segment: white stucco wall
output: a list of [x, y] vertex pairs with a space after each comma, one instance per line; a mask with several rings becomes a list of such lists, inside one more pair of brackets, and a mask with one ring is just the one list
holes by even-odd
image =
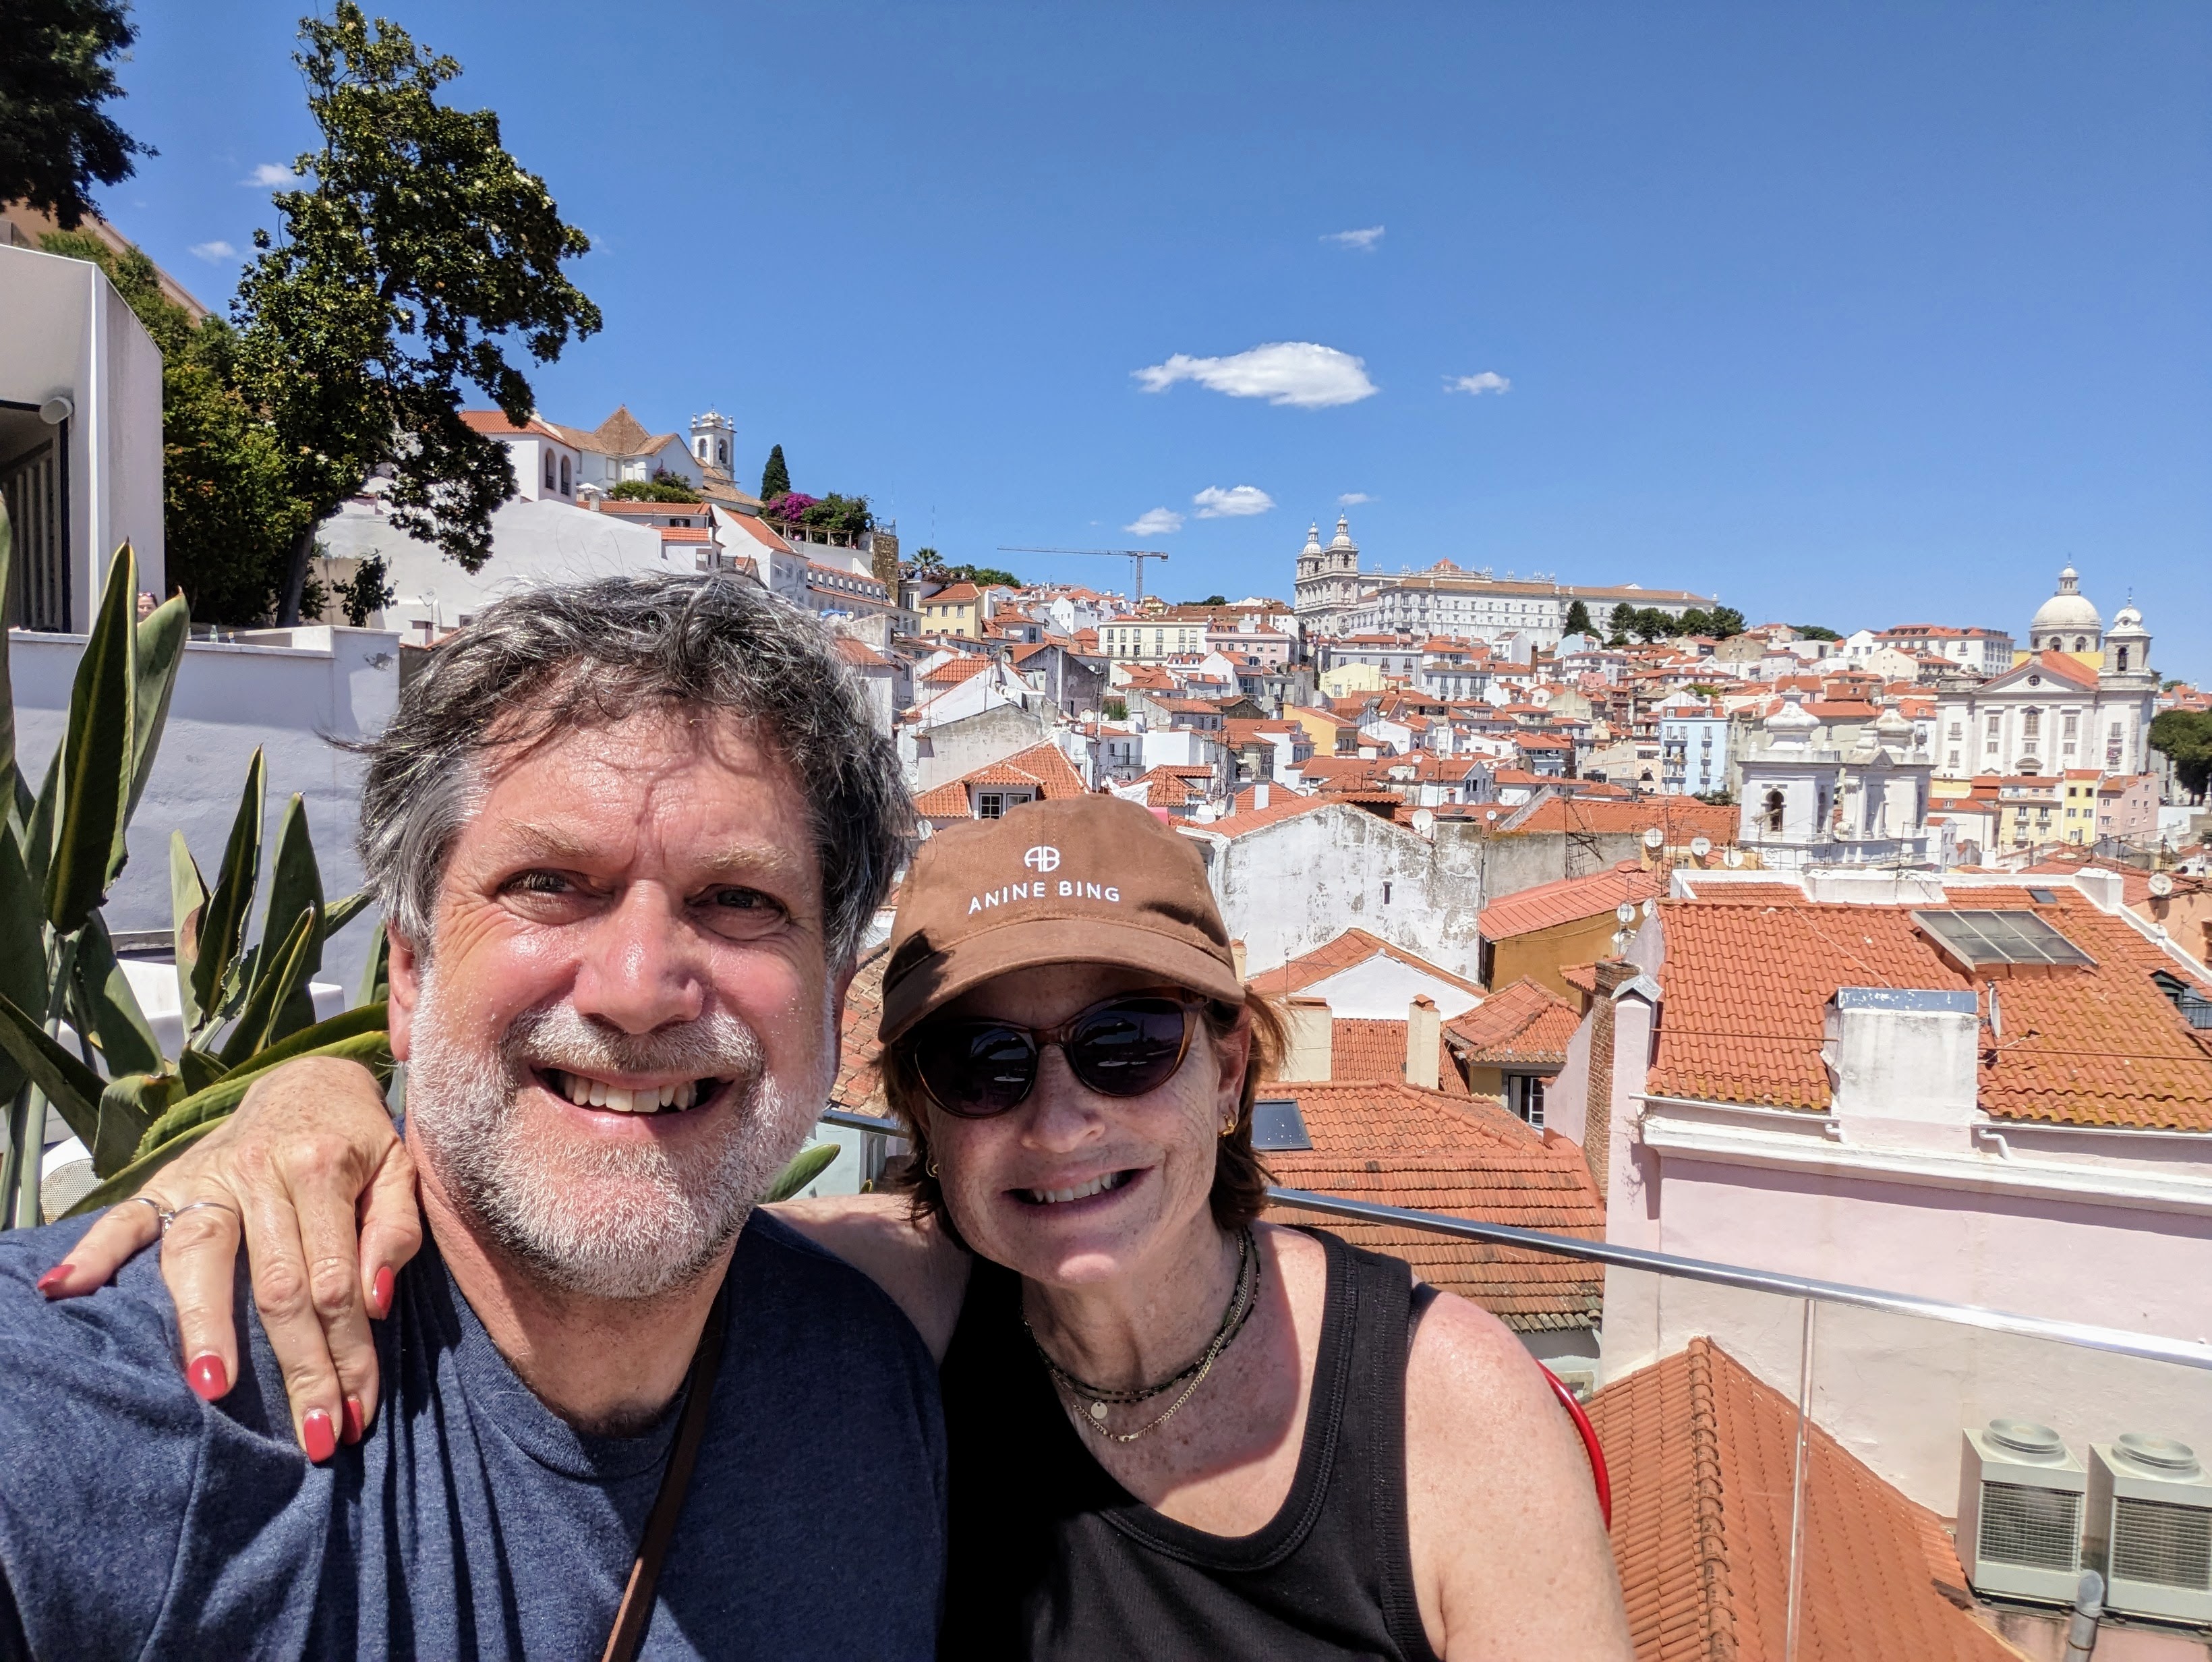
[[1479, 865], [1358, 807], [1333, 804], [1229, 837], [1217, 829], [1184, 826], [1206, 846], [1209, 877], [1231, 935], [1246, 941], [1249, 968], [1255, 972], [1322, 946], [1349, 927], [1359, 927], [1468, 979], [1477, 977], [1479, 950], [1476, 916], [1483, 901]]
[[[112, 930], [167, 930], [172, 925], [167, 846], [171, 830], [179, 830], [210, 882], [234, 816], [252, 749], [262, 745], [268, 766], [264, 869], [290, 795], [302, 794], [326, 897], [333, 899], [359, 888], [362, 873], [355, 849], [360, 763], [325, 740], [363, 737], [379, 732], [398, 703], [398, 636], [387, 631], [321, 627], [265, 633], [302, 643], [284, 647], [193, 642], [185, 650], [161, 746], [129, 837], [129, 862], [112, 893], [106, 916]], [[9, 648], [20, 765], [36, 784], [65, 726], [70, 685], [84, 637], [10, 631]], [[331, 941], [319, 978], [352, 993], [365, 959], [372, 928], [366, 916]]]
[[352, 558], [380, 553], [388, 563], [387, 580], [397, 597], [383, 615], [388, 626], [404, 632], [423, 619], [449, 629], [503, 594], [552, 582], [643, 572], [690, 571], [694, 568], [690, 551], [669, 557], [657, 530], [551, 499], [517, 498], [502, 504], [492, 513], [493, 553], [474, 575], [444, 557], [434, 545], [417, 540], [395, 527], [367, 500], [356, 499], [319, 528], [318, 535], [332, 557]]
[[161, 357], [149, 336], [97, 265], [27, 249], [0, 247], [0, 401], [35, 405], [60, 394], [76, 405], [68, 424], [71, 624], [86, 628], [115, 547], [127, 539], [138, 557], [140, 588], [166, 594], [162, 505]]

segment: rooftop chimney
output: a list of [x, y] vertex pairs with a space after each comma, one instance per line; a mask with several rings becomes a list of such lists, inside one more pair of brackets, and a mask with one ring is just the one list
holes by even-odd
[[[1839, 988], [1825, 1009], [1822, 1058], [1831, 1082], [1832, 1114], [1847, 1122], [1845, 1135], [1854, 1141], [1953, 1145], [1976, 1114], [1980, 1041], [1978, 996], [1973, 990]], [[1869, 1122], [1888, 1123], [1876, 1133]]]
[[1408, 1007], [1405, 1082], [1419, 1088], [1435, 1090], [1439, 1084], [1440, 1014], [1433, 1001], [1425, 995], [1417, 995]]
[[1269, 807], [1271, 796], [1270, 785], [1265, 782], [1255, 785], [1253, 792], [1253, 807], [1255, 811]]
[[1585, 1159], [1601, 1197], [1608, 1194], [1612, 1101], [1614, 1081], [1615, 991], [1638, 974], [1635, 966], [1621, 959], [1600, 960], [1593, 968], [1597, 995], [1593, 1002], [1583, 1146]]
[[1284, 1082], [1328, 1082], [1333, 1075], [1333, 1015], [1328, 1002], [1321, 998], [1294, 996], [1288, 1000], [1285, 1013], [1289, 1051], [1279, 1071]]

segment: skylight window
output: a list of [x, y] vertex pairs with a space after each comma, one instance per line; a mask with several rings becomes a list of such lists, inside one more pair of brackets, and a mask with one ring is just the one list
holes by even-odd
[[1310, 1150], [1313, 1145], [1298, 1105], [1295, 1099], [1261, 1099], [1254, 1104], [1253, 1148], [1262, 1152]]
[[2001, 965], [2094, 966], [2094, 961], [2037, 913], [2029, 910], [1957, 910], [1914, 911], [1912, 917], [1920, 928], [1950, 956], [1971, 971]]

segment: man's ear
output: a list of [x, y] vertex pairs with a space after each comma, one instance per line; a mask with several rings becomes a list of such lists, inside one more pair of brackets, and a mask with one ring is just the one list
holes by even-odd
[[412, 1016], [419, 995], [426, 965], [410, 940], [387, 923], [388, 1032], [394, 1059], [403, 1062], [408, 1060], [410, 1044]]

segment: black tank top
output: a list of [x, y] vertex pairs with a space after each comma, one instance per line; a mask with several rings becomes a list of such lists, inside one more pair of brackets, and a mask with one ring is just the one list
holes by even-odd
[[1425, 1636], [1413, 1592], [1406, 1510], [1404, 1386], [1413, 1293], [1408, 1267], [1313, 1230], [1327, 1252], [1326, 1299], [1315, 1376], [1296, 1476], [1276, 1516], [1249, 1537], [1215, 1537], [1170, 1519], [1139, 1502], [1096, 1461], [1071, 1423], [1021, 1324], [1019, 1277], [978, 1258], [941, 1373], [949, 1463], [950, 1536], [946, 1610], [939, 1652], [945, 1662], [1024, 1658], [1047, 1662], [1175, 1662], [1437, 1661]]

